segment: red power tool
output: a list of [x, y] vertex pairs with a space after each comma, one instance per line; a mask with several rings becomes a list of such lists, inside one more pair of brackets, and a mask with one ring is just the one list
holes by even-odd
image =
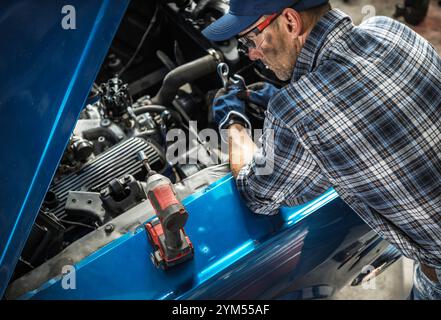
[[152, 262], [158, 267], [165, 269], [193, 258], [194, 252], [193, 245], [183, 229], [188, 218], [188, 214], [181, 202], [177, 198], [173, 185], [167, 177], [157, 173], [150, 168], [147, 158], [142, 150], [138, 154], [139, 159], [147, 170], [147, 186], [148, 192], [147, 196], [156, 212], [157, 218], [146, 224], [146, 229], [150, 240], [154, 248], [154, 252], [151, 255]]

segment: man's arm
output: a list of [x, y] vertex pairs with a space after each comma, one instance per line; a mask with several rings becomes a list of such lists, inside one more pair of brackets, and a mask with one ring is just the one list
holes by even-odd
[[276, 214], [281, 206], [292, 206], [302, 204], [315, 198], [332, 187], [312, 157], [296, 138], [293, 131], [282, 122], [268, 112], [264, 125], [262, 139], [262, 148], [257, 148], [244, 128], [231, 126], [229, 130], [231, 167], [236, 180], [236, 186], [250, 209], [256, 213], [267, 215]]
[[229, 158], [230, 166], [232, 172], [235, 179], [244, 165], [250, 163], [257, 148], [251, 138], [248, 134], [246, 129], [240, 124], [232, 124], [228, 129]]
[[[241, 168], [252, 160], [253, 155], [257, 148], [247, 132], [246, 126], [251, 127], [249, 121], [245, 115], [245, 104], [247, 103], [260, 110], [261, 114], [266, 109], [270, 99], [277, 94], [278, 90], [274, 85], [263, 82], [260, 82], [249, 85], [246, 89], [234, 87], [227, 92], [224, 88], [218, 91], [213, 102], [213, 119], [218, 125], [222, 135], [222, 140], [225, 141], [225, 131], [229, 146], [229, 158], [231, 171], [236, 178]], [[224, 132], [223, 126], [228, 127]], [[230, 125], [227, 123], [235, 123]]]
[[[247, 130], [251, 126], [245, 114], [245, 102], [237, 96], [243, 90], [234, 88], [225, 94], [217, 95], [213, 102], [213, 120], [218, 124], [220, 132], [226, 133], [223, 139], [228, 139], [230, 168], [236, 180], [237, 188], [250, 209], [256, 213], [268, 215], [277, 213], [280, 206], [284, 205], [291, 206], [301, 204], [313, 199], [327, 190], [330, 184], [312, 157], [296, 138], [292, 129], [269, 112], [270, 107], [267, 108], [261, 140], [262, 148], [257, 148]], [[250, 102], [265, 106], [269, 103], [269, 96], [273, 99], [278, 96], [277, 89], [271, 86], [262, 84], [257, 91], [248, 91], [245, 97]], [[280, 99], [294, 108], [296, 103], [282, 95]], [[223, 131], [226, 126], [228, 130]]]
[[[234, 89], [215, 98], [213, 104], [214, 119], [222, 133], [224, 125], [229, 127], [225, 132], [228, 140], [230, 168], [235, 178], [238, 189], [250, 209], [256, 213], [268, 215], [277, 213], [280, 206], [285, 205], [290, 206], [304, 203], [316, 197], [328, 189], [330, 185], [311, 156], [295, 137], [293, 131], [280, 120], [275, 118], [270, 113], [266, 113], [262, 138], [261, 136], [262, 148], [257, 148], [248, 132], [251, 126], [245, 115], [245, 102], [238, 98], [239, 89]], [[259, 98], [259, 92], [250, 92], [247, 98]]]

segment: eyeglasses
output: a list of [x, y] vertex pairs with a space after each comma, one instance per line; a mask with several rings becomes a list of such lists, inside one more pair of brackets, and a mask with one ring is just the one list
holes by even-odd
[[[274, 21], [278, 18], [281, 13], [276, 13], [269, 16], [263, 21], [257, 25], [257, 26], [242, 36], [237, 39], [240, 44], [245, 52], [248, 52], [248, 49], [252, 48], [256, 48], [256, 45], [253, 39], [257, 39], [255, 38], [260, 34]], [[259, 46], [262, 45], [265, 39], [263, 39]]]

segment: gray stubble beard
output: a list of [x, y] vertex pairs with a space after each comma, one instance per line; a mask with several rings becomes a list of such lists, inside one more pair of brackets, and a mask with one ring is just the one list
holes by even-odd
[[278, 79], [282, 81], [286, 81], [290, 79], [292, 75], [296, 61], [297, 58], [297, 54], [294, 47], [289, 49], [286, 43], [280, 42], [281, 44], [280, 48], [278, 53], [283, 56], [283, 55], [287, 56], [294, 55], [291, 60], [290, 58], [288, 62], [289, 63], [282, 64], [276, 70], [272, 70]]

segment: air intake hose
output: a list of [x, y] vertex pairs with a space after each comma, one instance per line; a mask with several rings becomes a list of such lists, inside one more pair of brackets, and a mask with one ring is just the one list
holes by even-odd
[[216, 71], [217, 64], [221, 61], [214, 55], [209, 54], [188, 63], [182, 65], [169, 72], [165, 77], [162, 85], [156, 96], [152, 98], [152, 104], [161, 105], [168, 105], [173, 101], [179, 88], [185, 84], [192, 82], [200, 78]]

